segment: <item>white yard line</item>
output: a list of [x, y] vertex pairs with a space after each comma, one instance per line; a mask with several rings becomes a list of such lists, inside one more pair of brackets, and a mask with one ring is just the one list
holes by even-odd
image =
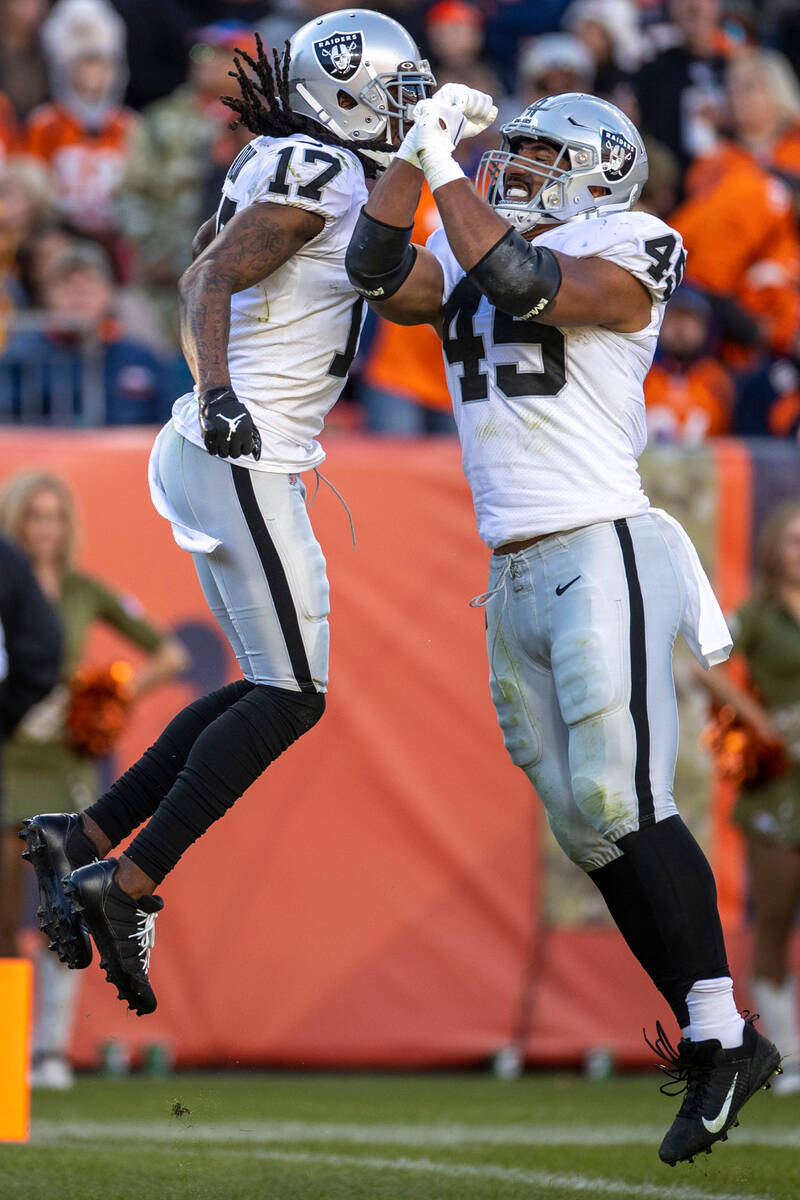
[[[634, 1200], [771, 1200], [767, 1195], [741, 1192], [732, 1193], [716, 1191], [711, 1179], [707, 1188], [700, 1188], [687, 1184], [632, 1182], [617, 1178], [486, 1164], [467, 1164], [401, 1157], [395, 1158], [333, 1154], [309, 1151], [269, 1150], [250, 1147], [237, 1149], [210, 1146], [206, 1152], [213, 1157], [255, 1159], [259, 1161], [346, 1169], [350, 1171], [374, 1171], [437, 1176], [441, 1178], [464, 1179], [535, 1187], [542, 1191], [557, 1189], [562, 1193], [628, 1197]], [[90, 1143], [92, 1148], [107, 1148], [107, 1142]], [[68, 1140], [51, 1143], [62, 1147], [70, 1144]]]
[[[356, 1145], [430, 1148], [484, 1145], [491, 1146], [548, 1147], [651, 1145], [655, 1150], [663, 1136], [665, 1125], [615, 1125], [586, 1127], [571, 1123], [567, 1125], [475, 1125], [463, 1123], [366, 1123], [299, 1121], [252, 1121], [192, 1122], [191, 1117], [187, 1120], [130, 1122], [126, 1121], [69, 1121], [34, 1119], [32, 1124], [33, 1140], [38, 1143], [75, 1139], [164, 1142], [181, 1141], [242, 1143], [246, 1144], [293, 1143], [344, 1143]], [[729, 1145], [800, 1149], [800, 1127], [749, 1129], [744, 1127], [733, 1130]]]
[[[443, 1177], [482, 1180], [574, 1192], [634, 1197], [643, 1200], [707, 1200], [713, 1196], [713, 1200], [770, 1200], [767, 1196], [740, 1192], [730, 1193], [713, 1190], [713, 1184], [707, 1189], [699, 1189], [690, 1185], [640, 1182], [636, 1183], [611, 1178], [486, 1164], [464, 1164], [441, 1162], [424, 1159], [366, 1157], [308, 1152], [253, 1150], [238, 1152], [262, 1160], [309, 1165], [319, 1165], [418, 1174], [429, 1174]], [[221, 1150], [211, 1153], [229, 1155], [237, 1152]]]

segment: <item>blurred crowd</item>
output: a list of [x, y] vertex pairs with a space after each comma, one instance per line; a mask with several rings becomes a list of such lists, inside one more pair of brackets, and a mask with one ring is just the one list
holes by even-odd
[[[226, 169], [250, 134], [230, 128], [231, 113], [219, 100], [233, 85], [228, 76], [234, 46], [253, 48], [255, 31], [276, 46], [309, 18], [339, 5], [312, 0], [0, 0], [0, 422], [118, 425], [161, 422], [191, 381], [177, 342], [176, 283], [190, 259], [193, 232], [215, 210]], [[658, 355], [645, 390], [652, 438], [692, 445], [721, 434], [798, 438], [800, 406], [800, 0], [389, 0], [376, 6], [401, 20], [418, 40], [440, 83], [454, 79], [493, 93], [500, 108], [499, 122], [483, 138], [462, 144], [464, 169], [474, 168], [483, 150], [496, 143], [498, 126], [536, 98], [567, 90], [593, 92], [617, 103], [643, 131], [651, 174], [640, 204], [680, 229], [688, 251], [687, 280], [668, 305]], [[430, 328], [393, 328], [370, 316], [351, 383], [332, 423], [391, 434], [453, 430], [437, 338]], [[424, 240], [438, 223], [431, 197], [423, 193], [414, 238]]]

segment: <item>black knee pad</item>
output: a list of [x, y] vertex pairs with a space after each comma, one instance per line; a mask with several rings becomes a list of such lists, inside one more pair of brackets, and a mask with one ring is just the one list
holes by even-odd
[[321, 693], [308, 693], [291, 691], [269, 685], [260, 684], [255, 686], [229, 710], [247, 725], [252, 747], [262, 761], [262, 770], [290, 745], [318, 722], [325, 710], [325, 696]]
[[325, 711], [326, 703], [325, 693], [297, 692], [261, 684], [254, 687], [242, 701], [267, 712], [279, 711], [296, 727], [298, 736], [312, 728], [320, 719]]

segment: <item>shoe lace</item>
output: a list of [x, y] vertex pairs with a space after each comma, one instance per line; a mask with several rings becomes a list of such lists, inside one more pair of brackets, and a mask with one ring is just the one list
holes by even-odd
[[137, 929], [129, 935], [129, 939], [137, 939], [139, 952], [143, 970], [146, 974], [149, 969], [150, 954], [155, 942], [155, 921], [158, 914], [154, 912], [145, 912], [139, 909], [137, 913], [138, 923]]
[[673, 1097], [685, 1091], [686, 1095], [679, 1111], [686, 1116], [702, 1112], [707, 1087], [713, 1072], [713, 1066], [710, 1060], [698, 1061], [691, 1056], [691, 1043], [683, 1041], [676, 1050], [660, 1022], [656, 1021], [656, 1041], [651, 1041], [643, 1029], [643, 1035], [646, 1043], [662, 1061], [659, 1065], [661, 1071], [668, 1076], [667, 1082], [661, 1085], [659, 1089], [662, 1094]]

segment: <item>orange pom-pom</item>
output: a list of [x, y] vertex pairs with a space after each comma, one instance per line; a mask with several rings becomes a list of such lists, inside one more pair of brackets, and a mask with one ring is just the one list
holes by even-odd
[[133, 672], [130, 663], [119, 661], [103, 668], [87, 668], [79, 670], [70, 681], [70, 704], [66, 719], [66, 728], [71, 745], [79, 753], [92, 758], [101, 757], [109, 751], [124, 729], [131, 697], [130, 682]]
[[712, 705], [710, 722], [700, 734], [700, 745], [710, 752], [715, 773], [722, 779], [739, 787], [744, 785], [757, 786], [786, 773], [792, 765], [783, 745], [779, 743], [768, 743], [762, 740], [752, 727], [741, 721], [731, 705]]

